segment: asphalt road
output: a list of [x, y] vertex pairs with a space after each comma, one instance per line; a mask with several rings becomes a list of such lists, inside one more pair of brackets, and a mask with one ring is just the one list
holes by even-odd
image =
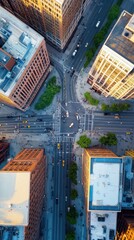
[[115, 118], [115, 114], [114, 113], [109, 115], [104, 115], [104, 113], [95, 111], [89, 114], [84, 115], [83, 118], [82, 120], [81, 118], [81, 128], [85, 129], [83, 130], [98, 131], [99, 129], [99, 132], [112, 132], [122, 134], [129, 132], [132, 134], [134, 133], [134, 112], [124, 112], [120, 113], [120, 118], [118, 119]]
[[[93, 2], [92, 3], [90, 6], [90, 7], [87, 19], [83, 19], [81, 25], [84, 22], [81, 33], [75, 37], [77, 37], [77, 43], [80, 42], [80, 46], [77, 53], [73, 58], [72, 54], [73, 52], [76, 48], [76, 45], [71, 54], [65, 62], [65, 66], [69, 66], [74, 68], [75, 71], [79, 72], [83, 66], [84, 64], [85, 58], [85, 54], [87, 50], [86, 46], [85, 48], [86, 43], [88, 43], [88, 47], [91, 46], [93, 39], [94, 35], [98, 32], [104, 23], [106, 19], [107, 14], [114, 1], [112, 0], [103, 0], [99, 1]], [[100, 22], [100, 24], [98, 28], [97, 29], [96, 24], [99, 20]]]
[[17, 116], [13, 117], [9, 116], [5, 117], [0, 116], [0, 135], [4, 134], [5, 133], [41, 133], [41, 134], [49, 132], [53, 130], [53, 116], [49, 115], [43, 115], [39, 116], [32, 116], [34, 117], [28, 116]]
[[61, 240], [65, 239], [65, 234], [66, 228], [65, 230], [66, 222], [66, 215], [68, 206], [70, 206], [70, 181], [68, 178], [67, 173], [70, 162], [72, 158], [72, 142], [71, 138], [66, 138], [66, 141], [64, 136], [62, 140], [61, 138], [56, 142], [55, 147], [54, 167], [54, 187], [53, 206], [53, 210], [52, 235], [52, 239], [55, 240]]

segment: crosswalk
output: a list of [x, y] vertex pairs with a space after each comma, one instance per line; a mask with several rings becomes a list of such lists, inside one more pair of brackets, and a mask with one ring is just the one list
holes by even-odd
[[91, 113], [89, 114], [84, 114], [80, 116], [80, 123], [79, 128], [83, 130], [84, 131], [88, 130], [91, 131], [93, 130], [93, 114]]
[[53, 115], [53, 126], [54, 134], [56, 135], [60, 133], [61, 118], [61, 107], [58, 103], [58, 105], [54, 114]]

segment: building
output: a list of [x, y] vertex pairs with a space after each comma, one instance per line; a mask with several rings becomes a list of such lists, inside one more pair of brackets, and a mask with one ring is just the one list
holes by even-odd
[[40, 0], [36, 1], [32, 0], [31, 1], [19, 0], [14, 1], [10, 0], [1, 0], [1, 5], [5, 8], [12, 12], [18, 17], [24, 21], [29, 25], [39, 32], [44, 36], [51, 42], [56, 46], [61, 49], [63, 49], [66, 45], [77, 26], [82, 14], [83, 2], [83, 0]]
[[122, 194], [122, 178], [121, 178], [123, 171], [122, 158], [118, 158], [114, 153], [109, 150], [100, 148], [90, 148], [84, 150], [83, 159], [83, 183], [85, 199], [86, 213], [87, 235], [87, 239], [94, 240], [102, 239], [105, 240], [109, 239], [114, 239], [116, 234], [117, 212], [121, 212]]
[[39, 240], [39, 231], [42, 211], [43, 203], [44, 190], [45, 174], [45, 158], [43, 149], [25, 149], [18, 154], [17, 154], [15, 158], [8, 163], [4, 168], [0, 170], [0, 230], [0, 240], [10, 239], [15, 240]]
[[0, 6], [0, 101], [24, 111], [27, 110], [49, 73], [50, 69], [50, 61], [48, 55], [44, 38], [13, 15], [6, 10]]
[[126, 156], [129, 156], [133, 158], [134, 160], [134, 150], [130, 149], [132, 150], [127, 150], [125, 153]]
[[127, 12], [123, 11], [115, 25], [109, 35], [102, 47], [95, 60], [89, 72], [88, 83], [91, 84], [92, 89], [93, 89], [99, 93], [104, 94], [105, 98], [110, 96], [119, 99], [133, 99], [134, 97], [134, 39], [134, 16]]
[[7, 142], [0, 142], [0, 164], [2, 162], [8, 157], [9, 153], [9, 143]]
[[133, 240], [134, 238], [134, 210], [126, 210], [122, 211], [122, 212], [118, 214], [118, 217], [117, 232], [115, 240]]

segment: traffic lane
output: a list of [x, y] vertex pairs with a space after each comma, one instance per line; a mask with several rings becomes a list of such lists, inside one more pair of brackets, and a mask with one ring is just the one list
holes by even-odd
[[130, 130], [130, 129], [126, 127], [122, 128], [112, 127], [108, 126], [110, 127], [102, 126], [98, 127], [100, 126], [94, 126], [93, 130], [99, 132], [97, 133], [102, 133], [100, 132], [104, 133], [111, 132], [121, 134], [126, 134], [127, 136], [126, 132], [129, 132], [131, 133], [130, 134], [133, 138], [133, 132], [130, 132]]
[[[108, 10], [111, 6], [113, 2], [113, 0], [109, 1], [103, 1], [102, 5], [101, 6], [101, 12], [100, 10], [100, 6], [96, 4], [91, 16], [88, 21], [86, 25], [86, 29], [81, 33], [81, 38], [80, 36], [79, 40], [81, 43], [81, 45], [75, 57], [70, 57], [67, 62], [68, 65], [70, 63], [77, 71], [80, 70], [83, 60], [85, 57], [85, 53], [87, 49], [86, 50], [85, 46], [88, 41], [88, 47], [92, 41], [92, 40], [94, 36], [100, 29], [107, 15]], [[99, 19], [100, 23], [100, 24], [98, 28], [96, 27], [96, 23], [97, 23]], [[82, 59], [81, 63], [80, 60], [80, 59]]]
[[[83, 53], [83, 50], [87, 50], [85, 48], [85, 44], [86, 44], [89, 33], [89, 24], [92, 32], [92, 35], [90, 36], [93, 36], [94, 30], [92, 27], [94, 26], [97, 18], [96, 14], [98, 7], [98, 5], [94, 4], [94, 7], [92, 7], [92, 13], [87, 24], [84, 26], [83, 27], [83, 31], [79, 36], [77, 43], [79, 42], [80, 43], [80, 47], [79, 47], [78, 51], [74, 57], [73, 58], [71, 53], [71, 58], [70, 55], [66, 62], [68, 64], [70, 63], [73, 67], [74, 65], [78, 58], [78, 61], [80, 57]], [[73, 51], [71, 52], [73, 53], [74, 51], [77, 47], [78, 46], [74, 47]], [[94, 19], [95, 17], [95, 21]]]
[[55, 151], [54, 164], [53, 162], [54, 166], [53, 165], [54, 169], [54, 183], [53, 198], [53, 211], [54, 209], [53, 214], [53, 228], [52, 239], [57, 240], [57, 215], [58, 217], [57, 213], [58, 209], [56, 208], [58, 208], [57, 203], [56, 201], [58, 193], [58, 170], [57, 166], [58, 158], [58, 152], [59, 150], [57, 148], [57, 143], [55, 146]]
[[65, 193], [66, 177], [66, 164], [65, 147], [66, 143], [62, 142], [62, 154], [60, 163], [61, 167], [61, 171], [60, 186], [61, 191], [60, 196], [60, 223], [59, 228], [60, 226], [59, 233], [59, 240], [61, 240], [65, 239]]

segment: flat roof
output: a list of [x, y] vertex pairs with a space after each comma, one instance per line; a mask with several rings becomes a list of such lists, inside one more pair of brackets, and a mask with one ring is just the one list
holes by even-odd
[[91, 158], [91, 165], [89, 177], [90, 178], [89, 183], [89, 210], [103, 210], [116, 211], [120, 211], [121, 207], [120, 203], [121, 197], [120, 183], [120, 179], [121, 167], [122, 159], [118, 158]]
[[12, 172], [0, 171], [0, 225], [14, 226], [16, 225], [23, 226], [27, 226], [29, 222], [29, 211], [30, 191], [30, 172]]
[[91, 240], [94, 239], [105, 239], [105, 240], [109, 239], [113, 240], [116, 234], [117, 216], [117, 212], [101, 212], [97, 211], [95, 214], [95, 212], [91, 212], [90, 215], [90, 232], [89, 234], [91, 238]]
[[126, 59], [132, 63], [134, 63], [134, 42], [131, 41], [127, 38], [123, 36], [123, 32], [125, 28], [132, 16], [131, 14], [125, 11], [123, 11], [118, 20], [113, 28], [106, 41], [105, 44], [107, 46]]
[[[4, 8], [0, 7], [0, 35], [1, 43], [0, 47], [6, 52], [10, 54], [15, 60], [15, 64], [11, 70], [12, 71], [8, 71], [4, 69], [6, 68], [0, 66], [0, 93], [5, 94], [3, 95], [9, 96], [9, 95], [28, 64], [39, 46], [44, 38], [38, 33], [6, 10]], [[1, 50], [0, 55], [0, 57], [1, 61], [5, 61], [5, 55], [3, 58], [3, 53]]]

